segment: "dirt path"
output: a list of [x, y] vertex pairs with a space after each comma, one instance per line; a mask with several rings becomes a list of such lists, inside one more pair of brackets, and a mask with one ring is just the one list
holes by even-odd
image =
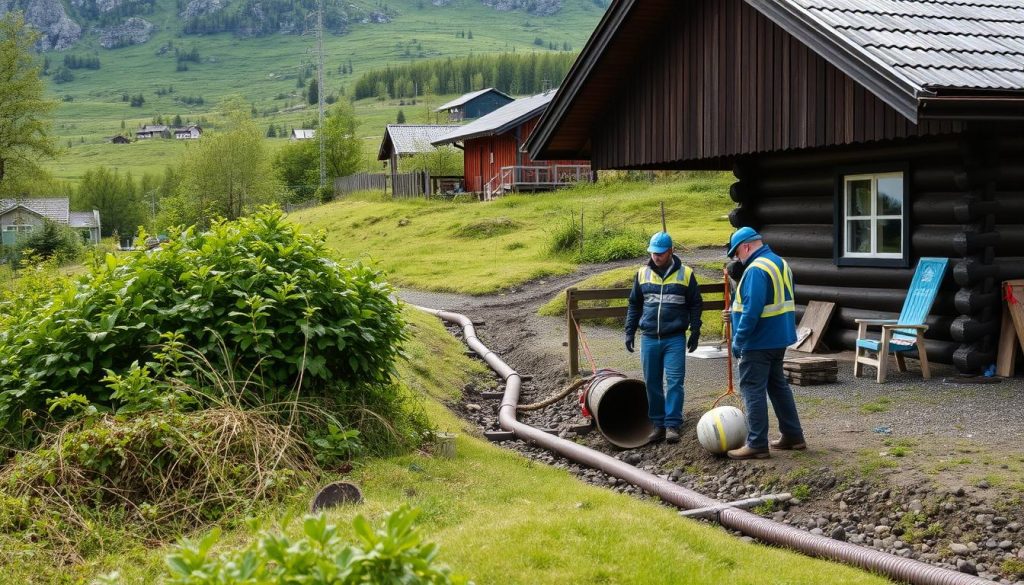
[[[687, 359], [684, 440], [678, 445], [656, 445], [621, 453], [613, 449], [595, 431], [577, 440], [707, 494], [728, 500], [768, 491], [797, 491], [804, 499], [784, 509], [763, 509], [762, 513], [827, 534], [995, 579], [1024, 579], [1024, 508], [1024, 447], [1020, 443], [1024, 405], [1024, 380], [1016, 379], [985, 385], [959, 383], [952, 367], [935, 365], [932, 379], [925, 382], [912, 364], [910, 373], [896, 373], [886, 385], [853, 378], [850, 353], [830, 354], [841, 363], [838, 384], [794, 388], [810, 448], [807, 452], [777, 454], [764, 462], [733, 462], [712, 457], [698, 446], [694, 430], [697, 419], [726, 388], [725, 360]], [[533, 376], [524, 386], [523, 403], [547, 397], [567, 384], [566, 323], [562, 318], [536, 316], [536, 309], [565, 288], [601, 271], [638, 264], [639, 260], [583, 267], [573, 275], [535, 281], [497, 295], [469, 296], [402, 290], [399, 296], [408, 303], [456, 311], [485, 323], [477, 329], [481, 340], [521, 374]], [[620, 328], [586, 326], [585, 334], [597, 363], [639, 378], [639, 356], [624, 352]], [[544, 410], [521, 415], [522, 420], [534, 425], [566, 430], [581, 421], [572, 396]], [[519, 443], [509, 445], [536, 459], [573, 469], [582, 479], [634, 494], [636, 489]], [[487, 401], [471, 391], [455, 409], [484, 429], [496, 428], [495, 401]], [[683, 256], [692, 267], [721, 258], [721, 249], [697, 249]]]

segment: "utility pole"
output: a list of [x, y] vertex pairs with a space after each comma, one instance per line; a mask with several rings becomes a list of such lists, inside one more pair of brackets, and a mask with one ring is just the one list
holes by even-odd
[[318, 95], [318, 122], [317, 135], [319, 139], [319, 184], [321, 191], [326, 184], [325, 138], [324, 125], [324, 97], [325, 89], [324, 85], [323, 68], [324, 59], [323, 54], [323, 0], [317, 0], [317, 25], [316, 29], [317, 41], [317, 73]]

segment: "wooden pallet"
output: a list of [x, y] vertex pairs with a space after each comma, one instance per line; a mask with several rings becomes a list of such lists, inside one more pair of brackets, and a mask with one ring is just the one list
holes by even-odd
[[804, 373], [800, 373], [786, 372], [786, 378], [789, 383], [800, 386], [806, 386], [832, 383], [836, 383], [838, 379], [837, 373], [822, 372]]
[[834, 358], [815, 357], [794, 357], [785, 359], [783, 365], [784, 370], [788, 372], [797, 372], [838, 371], [838, 366], [837, 362]]

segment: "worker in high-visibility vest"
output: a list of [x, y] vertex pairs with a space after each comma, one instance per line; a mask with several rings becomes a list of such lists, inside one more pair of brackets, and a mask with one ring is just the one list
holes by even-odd
[[657, 232], [650, 240], [648, 250], [651, 259], [637, 271], [629, 298], [625, 328], [625, 347], [631, 354], [634, 350], [635, 333], [639, 330], [642, 335], [641, 348], [641, 362], [648, 396], [648, 415], [654, 427], [647, 442], [679, 443], [683, 414], [685, 363], [685, 353], [694, 351], [698, 346], [701, 325], [702, 299], [693, 270], [682, 263], [679, 257], [675, 255], [671, 237], [665, 232]]
[[[748, 435], [744, 446], [727, 452], [730, 459], [769, 458], [771, 449], [794, 450], [806, 449], [806, 445], [793, 394], [782, 370], [786, 347], [796, 341], [795, 308], [793, 277], [788, 264], [763, 243], [761, 235], [751, 227], [742, 227], [731, 235], [727, 255], [742, 262], [744, 268], [730, 310], [733, 337], [731, 342], [734, 355], [738, 357], [739, 384], [746, 408]], [[770, 399], [779, 423], [782, 438], [768, 442], [768, 412], [766, 399]]]

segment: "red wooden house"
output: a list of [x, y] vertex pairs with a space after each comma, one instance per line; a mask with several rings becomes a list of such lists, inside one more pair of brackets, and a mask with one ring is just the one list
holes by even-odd
[[472, 122], [433, 142], [434, 145], [452, 144], [464, 150], [464, 170], [466, 191], [481, 193], [488, 199], [509, 191], [529, 191], [548, 190], [580, 181], [590, 181], [592, 177], [589, 160], [535, 161], [521, 148], [536, 125], [540, 116], [555, 95], [555, 90], [514, 101]]

